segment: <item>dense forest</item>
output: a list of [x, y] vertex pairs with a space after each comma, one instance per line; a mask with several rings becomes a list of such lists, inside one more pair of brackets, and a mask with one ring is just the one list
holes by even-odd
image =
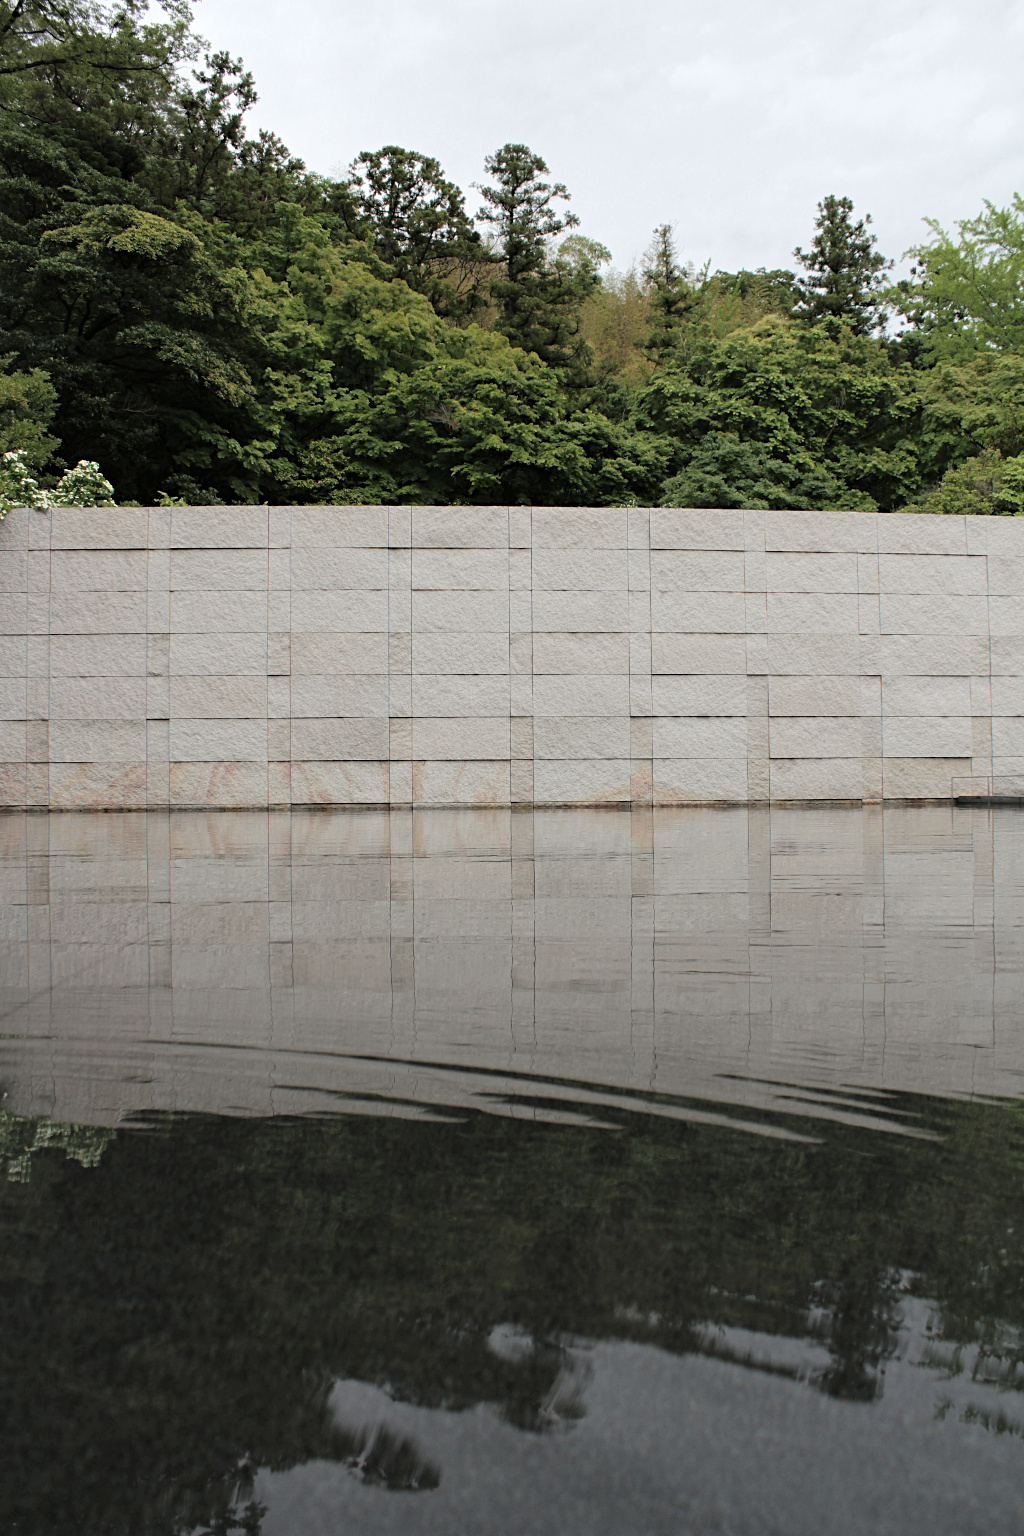
[[0, 450], [48, 487], [81, 459], [97, 461], [119, 502], [673, 505], [1024, 512], [1024, 198], [963, 221], [952, 235], [933, 223], [902, 282], [846, 196], [820, 202], [807, 249], [794, 250], [794, 270], [712, 271], [683, 260], [671, 225], [656, 229], [640, 269], [615, 273], [601, 243], [578, 232], [569, 193], [532, 148], [510, 142], [486, 157], [476, 211], [431, 156], [393, 145], [359, 153], [339, 180], [312, 173], [272, 133], [246, 134], [256, 86], [240, 60], [205, 48], [185, 0], [168, 0], [156, 11], [141, 0], [0, 0]]

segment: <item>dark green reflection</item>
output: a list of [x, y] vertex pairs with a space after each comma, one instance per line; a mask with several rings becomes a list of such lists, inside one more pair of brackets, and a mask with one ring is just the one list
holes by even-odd
[[[259, 1528], [251, 1491], [256, 1467], [282, 1469], [316, 1456], [347, 1461], [354, 1474], [410, 1495], [443, 1477], [407, 1442], [334, 1421], [327, 1401], [336, 1378], [360, 1378], [417, 1404], [457, 1408], [487, 1401], [527, 1433], [549, 1425], [566, 1336], [641, 1339], [675, 1352], [707, 1347], [708, 1322], [824, 1341], [829, 1359], [814, 1381], [822, 1391], [868, 1404], [876, 1395], [908, 1288], [940, 1305], [943, 1341], [981, 1343], [1012, 1390], [1024, 1379], [1018, 1330], [1024, 1322], [1024, 1116], [1021, 1106], [901, 1100], [893, 1108], [939, 1139], [919, 1139], [818, 1122], [789, 1125], [823, 1138], [813, 1145], [635, 1115], [615, 1131], [472, 1116], [453, 1124], [362, 1116], [287, 1121], [178, 1117], [115, 1133], [48, 1131], [6, 1115], [0, 1145], [9, 1173], [0, 1186], [0, 1506], [9, 1532], [138, 1535]], [[500, 1324], [529, 1345], [499, 1352], [487, 1341]], [[1019, 1390], [1009, 1391], [1006, 1424], [1019, 1421]]]

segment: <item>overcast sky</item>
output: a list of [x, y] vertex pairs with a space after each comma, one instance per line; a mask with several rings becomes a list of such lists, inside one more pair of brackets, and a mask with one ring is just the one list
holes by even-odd
[[476, 210], [484, 156], [508, 140], [529, 143], [569, 187], [582, 232], [606, 243], [622, 268], [641, 254], [655, 224], [672, 221], [684, 256], [722, 268], [791, 265], [793, 246], [809, 244], [817, 200], [829, 192], [851, 195], [859, 213], [871, 212], [882, 251], [894, 257], [925, 234], [921, 219], [928, 214], [948, 224], [979, 211], [985, 198], [1005, 204], [1024, 181], [1024, 0], [646, 0], [291, 0], [198, 0], [196, 28], [215, 45], [242, 55], [254, 73], [261, 98], [250, 122], [273, 130], [316, 171], [337, 173], [360, 151], [392, 142], [436, 156]]

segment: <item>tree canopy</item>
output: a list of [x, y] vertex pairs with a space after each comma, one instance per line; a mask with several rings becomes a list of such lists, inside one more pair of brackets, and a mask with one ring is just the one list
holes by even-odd
[[[949, 233], [933, 222], [907, 279], [894, 285], [869, 225], [846, 196], [827, 195], [818, 206], [810, 248], [794, 252], [799, 270], [719, 272], [680, 254], [685, 234], [660, 224], [639, 270], [616, 272], [600, 239], [582, 230], [566, 187], [531, 146], [509, 142], [486, 156], [477, 214], [431, 154], [393, 144], [358, 150], [342, 176], [315, 175], [272, 133], [246, 131], [257, 88], [242, 60], [201, 43], [184, 0], [106, 6], [86, 0], [0, 0], [0, 451], [19, 451], [45, 490], [78, 460], [97, 461], [121, 501], [149, 502], [162, 495], [202, 504], [274, 501], [662, 502], [842, 507], [945, 506], [950, 498], [930, 496], [949, 472], [990, 452], [1007, 464], [1024, 450], [1024, 202], [985, 210]], [[979, 492], [971, 506], [990, 512], [997, 504]]]

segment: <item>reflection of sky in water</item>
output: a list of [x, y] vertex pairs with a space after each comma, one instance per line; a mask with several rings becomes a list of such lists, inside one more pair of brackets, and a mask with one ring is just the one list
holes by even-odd
[[0, 1401], [0, 1496], [19, 1507], [18, 1534], [56, 1536], [64, 1466], [84, 1529], [165, 1532], [621, 1532], [1016, 1532], [1024, 1472], [1023, 1030], [1024, 815], [950, 806], [861, 810], [61, 816], [0, 819]]

